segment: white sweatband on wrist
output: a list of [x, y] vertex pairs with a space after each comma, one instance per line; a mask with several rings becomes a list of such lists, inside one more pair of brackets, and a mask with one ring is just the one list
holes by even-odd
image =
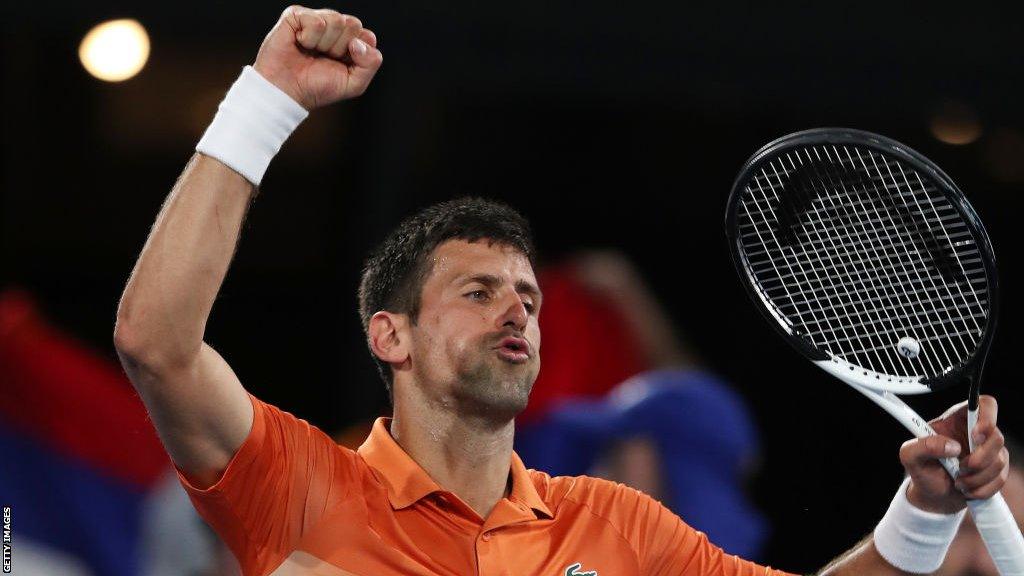
[[938, 569], [941, 565], [966, 511], [964, 510], [954, 514], [940, 514], [921, 510], [912, 505], [907, 498], [906, 494], [911, 479], [907, 477], [901, 485], [888, 510], [875, 529], [873, 534], [875, 547], [883, 558], [896, 568], [913, 573], [931, 573]]
[[232, 86], [219, 106], [214, 119], [196, 146], [196, 150], [219, 160], [243, 176], [253, 184], [259, 185], [270, 162], [293, 131], [308, 115], [308, 111], [284, 92], [263, 77], [250, 66], [245, 66], [240, 76]]

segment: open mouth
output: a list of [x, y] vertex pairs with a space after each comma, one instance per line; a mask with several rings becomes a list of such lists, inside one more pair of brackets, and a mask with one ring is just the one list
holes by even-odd
[[499, 356], [508, 361], [515, 363], [520, 363], [528, 361], [530, 357], [530, 348], [528, 342], [520, 338], [514, 338], [510, 337], [503, 340], [497, 349]]

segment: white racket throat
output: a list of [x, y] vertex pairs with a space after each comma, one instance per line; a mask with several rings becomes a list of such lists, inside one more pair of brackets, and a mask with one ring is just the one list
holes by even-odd
[[833, 355], [830, 359], [813, 361], [822, 369], [843, 381], [850, 384], [864, 387], [881, 392], [886, 391], [896, 394], [922, 394], [931, 392], [930, 388], [922, 383], [924, 377], [900, 377], [876, 372], [872, 370], [858, 366]]
[[[872, 372], [861, 369], [839, 359], [813, 362], [818, 366], [852, 387], [874, 402], [907, 428], [916, 437], [920, 438], [935, 434], [928, 423], [890, 389], [880, 388]], [[914, 390], [906, 393], [920, 393], [931, 391], [921, 383], [906, 382], [900, 383], [899, 387]], [[958, 461], [949, 457], [944, 465], [954, 477], [959, 472]], [[849, 370], [850, 366], [856, 370]]]

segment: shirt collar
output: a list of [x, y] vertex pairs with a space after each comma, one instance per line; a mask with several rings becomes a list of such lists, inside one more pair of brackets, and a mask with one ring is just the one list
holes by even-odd
[[[375, 421], [370, 434], [362, 445], [358, 448], [358, 452], [368, 464], [382, 475], [387, 486], [390, 503], [395, 510], [405, 508], [434, 492], [444, 490], [398, 444], [390, 434], [391, 418], [381, 417]], [[512, 481], [512, 490], [508, 499], [514, 503], [520, 503], [550, 518], [554, 516], [538, 494], [525, 466], [518, 455], [513, 451], [510, 466]]]

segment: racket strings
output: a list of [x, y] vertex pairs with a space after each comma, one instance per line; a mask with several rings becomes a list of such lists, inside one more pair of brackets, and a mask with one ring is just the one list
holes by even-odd
[[[847, 171], [841, 178], [840, 183], [843, 187], [845, 192], [849, 193], [851, 187], [856, 192], [860, 192], [868, 188], [868, 184], [871, 179], [865, 177], [863, 171], [859, 174], [855, 171], [851, 172]], [[907, 273], [908, 271], [904, 261], [901, 257], [902, 250], [892, 253], [886, 252], [884, 246], [880, 247], [870, 242], [867, 245], [875, 258], [881, 258], [883, 254], [892, 268], [897, 268], [897, 263], [900, 272]], [[888, 217], [895, 221], [898, 219], [891, 213], [893, 206], [886, 206], [873, 201], [869, 204], [871, 212], [878, 214], [884, 212]], [[898, 214], [899, 223], [905, 225], [913, 231], [919, 231], [919, 227], [914, 224], [914, 218], [905, 214]], [[863, 228], [863, 218], [850, 218], [847, 206], [838, 206], [842, 209], [843, 216], [852, 221], [856, 230], [856, 224], [860, 224]], [[888, 234], [879, 234], [879, 229], [875, 228], [873, 231], [876, 238], [885, 240], [885, 242], [892, 243], [893, 237]], [[915, 272], [916, 280], [924, 281], [925, 277], [921, 275], [917, 268], [909, 269]], [[829, 180], [828, 184], [833, 187], [837, 186], [836, 180], [829, 175]], [[894, 244], [901, 249], [905, 249], [909, 246], [904, 242]], [[860, 284], [865, 285], [865, 274], [860, 274]], [[865, 347], [866, 351], [878, 350], [878, 346], [874, 347]], [[865, 238], [862, 233], [858, 239], [862, 241], [867, 240], [871, 240], [871, 238]], [[889, 363], [891, 368], [892, 362], [884, 362], [890, 358], [882, 357], [883, 363]], [[928, 277], [928, 281], [934, 283], [935, 277]], [[833, 203], [833, 207], [835, 207], [834, 199], [830, 199]], [[890, 291], [885, 291], [884, 294], [889, 295]], [[924, 287], [928, 289], [927, 282]], [[885, 267], [880, 270], [885, 272]], [[886, 279], [891, 281], [891, 276]], [[820, 157], [820, 151], [816, 151]], [[850, 182], [849, 186], [844, 182]], [[866, 278], [871, 279], [870, 274]], [[917, 246], [913, 246], [910, 248], [917, 248]], [[874, 184], [869, 185], [874, 188]], [[934, 240], [930, 243], [934, 245]], [[919, 249], [918, 253], [923, 253]], [[890, 316], [889, 321], [893, 320]], [[813, 212], [810, 216], [814, 216]]]
[[[909, 246], [898, 236], [893, 236], [884, 228], [875, 227], [867, 228], [863, 219], [858, 219], [859, 227], [863, 229], [859, 231], [854, 226], [855, 240], [870, 249], [863, 252], [868, 255], [874, 260], [880, 259], [883, 255], [892, 270], [898, 264], [901, 273], [910, 275], [901, 255], [905, 250], [918, 248], [918, 246]], [[921, 234], [918, 219], [912, 214], [899, 210], [900, 205], [887, 206], [881, 205], [889, 218], [895, 220], [895, 216], [899, 217], [900, 223], [917, 233], [928, 247], [929, 256], [934, 260], [939, 260], [934, 256], [936, 240], [929, 233]], [[844, 173], [838, 183], [830, 176], [827, 184], [834, 187], [838, 185], [848, 192], [851, 187], [856, 192], [866, 192], [869, 185], [877, 190], [876, 183], [872, 182], [865, 174], [855, 170]], [[916, 267], [910, 267], [914, 273], [911, 281], [926, 283], [923, 287], [927, 292], [929, 282], [932, 288], [936, 287], [938, 278]], [[863, 269], [863, 265], [870, 264], [870, 260], [862, 259], [854, 264], [861, 284], [864, 284], [863, 275], [859, 273]], [[880, 214], [879, 206], [873, 199], [868, 205], [874, 214]], [[848, 206], [839, 206], [843, 209], [841, 214], [845, 219], [850, 220]], [[897, 274], [896, 279], [891, 275], [886, 275], [885, 280], [891, 284], [894, 280], [901, 281]], [[890, 289], [881, 293], [886, 295], [886, 300], [892, 301]], [[864, 237], [864, 230], [870, 230], [875, 238]], [[827, 222], [817, 222], [822, 229], [828, 229]], [[886, 249], [889, 245], [898, 249], [893, 253], [889, 253]], [[887, 196], [874, 196], [880, 201], [888, 200]], [[883, 242], [881, 248], [872, 241], [879, 240]], [[906, 288], [908, 284], [902, 280], [899, 287]], [[893, 215], [889, 210], [890, 207], [895, 209], [897, 214]], [[836, 207], [833, 198], [828, 198], [832, 203], [832, 208]], [[846, 226], [847, 230], [840, 230], [840, 232], [849, 232], [850, 226]], [[877, 270], [883, 272], [888, 270], [884, 267]], [[909, 318], [911, 314], [904, 314], [904, 318]], [[893, 320], [891, 315], [883, 318]], [[914, 316], [919, 318], [921, 314], [915, 313]], [[850, 182], [855, 185], [848, 185], [844, 182]], [[923, 254], [922, 250], [918, 250], [918, 254]], [[917, 326], [923, 328], [924, 323]], [[919, 303], [923, 302], [919, 298]], [[877, 293], [877, 289], [873, 290]]]
[[[840, 183], [845, 192], [849, 193], [851, 188], [857, 193], [864, 192], [869, 186], [870, 179], [865, 176], [863, 172], [852, 171], [841, 175]], [[869, 241], [866, 245], [873, 252], [872, 257], [876, 259], [880, 259], [882, 255], [879, 251], [883, 251], [890, 265], [894, 268], [897, 262], [903, 273], [907, 273], [907, 269], [903, 261], [900, 257], [900, 253], [890, 254], [884, 251], [884, 247], [882, 248], [871, 242], [872, 238], [865, 238], [862, 232], [857, 230], [861, 241], [867, 240]], [[840, 208], [840, 213], [845, 219], [850, 220], [855, 229], [864, 226], [862, 217], [855, 219], [850, 217], [848, 206], [835, 204], [834, 199], [830, 199], [832, 202], [832, 208]], [[870, 280], [875, 280], [869, 275], [865, 276], [860, 268], [855, 268], [860, 286], [870, 286], [877, 294], [878, 290]], [[898, 362], [893, 362], [890, 355], [875, 354], [875, 360], [886, 366], [890, 372]], [[875, 344], [872, 338], [867, 337], [868, 344], [860, 346], [863, 352], [878, 352], [884, 348]], [[880, 208], [875, 202], [871, 202], [870, 207], [871, 211], [877, 214], [882, 210], [886, 210], [887, 215], [892, 219], [892, 214], [888, 212], [890, 206], [883, 206]], [[858, 342], [862, 343], [865, 339], [858, 333], [856, 338], [838, 338], [838, 342]], [[874, 320], [888, 323], [890, 329], [895, 327], [891, 316], [887, 318], [874, 315]], [[902, 224], [913, 224], [913, 218], [900, 218]], [[836, 183], [830, 174], [828, 174], [828, 185], [835, 187]], [[854, 310], [860, 317], [863, 313], [860, 308], [854, 308]], [[878, 233], [878, 228], [872, 230], [877, 239], [881, 237]], [[887, 234], [884, 240], [891, 242], [893, 238]], [[890, 301], [892, 297], [888, 297], [889, 291], [885, 291], [884, 293]], [[819, 179], [824, 180], [820, 172], [818, 175]], [[919, 273], [917, 280], [923, 280]], [[891, 276], [885, 279], [891, 281]], [[815, 229], [822, 229], [816, 226]], [[895, 263], [892, 261], [895, 257]], [[856, 211], [852, 214], [856, 215]], [[868, 316], [872, 316], [869, 312]], [[904, 324], [903, 328], [907, 328]]]
[[[937, 187], [913, 169], [872, 150], [852, 147], [818, 146], [792, 150], [764, 164], [745, 187], [738, 216], [739, 242], [747, 270], [762, 296], [789, 325], [814, 346], [877, 372], [900, 376], [937, 376], [968, 359], [978, 344], [988, 314], [987, 283], [983, 262], [969, 226]], [[911, 359], [897, 352], [897, 343], [907, 336], [919, 344], [921, 352]]]
[[[871, 335], [864, 336], [862, 331], [855, 330], [848, 321], [841, 321], [837, 323], [842, 329], [842, 335], [838, 335], [830, 322], [823, 328], [837, 345], [849, 344], [856, 346], [861, 354], [876, 362], [890, 373], [899, 371], [898, 362], [892, 361], [891, 355], [878, 353], [883, 349]], [[867, 179], [860, 173], [853, 171], [842, 174], [840, 180], [841, 186], [837, 186], [834, 175], [828, 172], [823, 175], [821, 169], [815, 169], [814, 174], [818, 183], [842, 190], [845, 194], [849, 194], [851, 187], [856, 194], [861, 192], [860, 188], [865, 188]], [[848, 282], [840, 285], [849, 286], [851, 281], [860, 286], [862, 291], [872, 291], [876, 298], [884, 298], [892, 303], [888, 292], [878, 290], [870, 275], [865, 275], [861, 266], [862, 262], [841, 262], [843, 271], [848, 277]], [[855, 220], [850, 217], [851, 212], [847, 202], [838, 205], [833, 198], [827, 198], [826, 213], [836, 211], [852, 226], [859, 236], [855, 239], [861, 241], [873, 239], [863, 237], [863, 233], [868, 230], [874, 230], [877, 237], [877, 229], [864, 228], [863, 218], [859, 218]], [[872, 325], [879, 322], [885, 322], [885, 318], [862, 306], [848, 306], [846, 298], [839, 298], [848, 317], [851, 310], [858, 322], [856, 326]], [[816, 209], [809, 214], [813, 217], [807, 222], [822, 242], [823, 233], [828, 238], [831, 250], [837, 250], [836, 243], [828, 233], [830, 229], [825, 222], [825, 216]], [[865, 245], [871, 249], [871, 258], [877, 260], [880, 256], [872, 240]], [[809, 188], [805, 183], [801, 192], [807, 197], [807, 201], [812, 201], [813, 185]], [[818, 167], [812, 161], [804, 165], [799, 157], [802, 166]], [[889, 318], [887, 330], [896, 328]], [[790, 165], [794, 167], [793, 157], [789, 157]], [[872, 208], [877, 214], [877, 207], [872, 204]], [[850, 296], [850, 290], [846, 289], [846, 296]], [[809, 155], [807, 160], [813, 160]], [[858, 227], [864, 230], [856, 230]], [[847, 334], [852, 333], [852, 337]]]

